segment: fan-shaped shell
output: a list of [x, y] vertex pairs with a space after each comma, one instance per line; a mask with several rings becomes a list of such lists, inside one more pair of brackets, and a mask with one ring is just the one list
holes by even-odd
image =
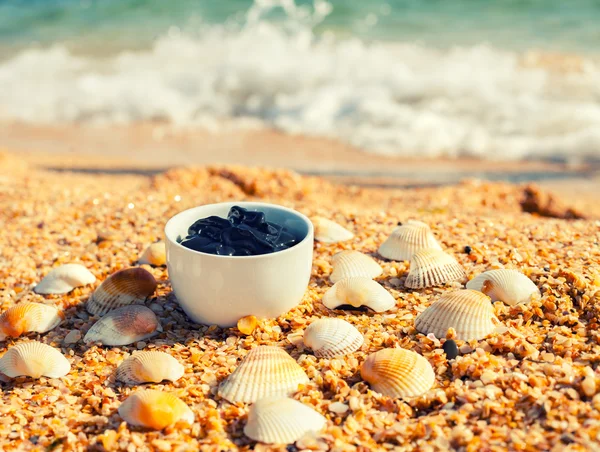
[[233, 403], [237, 402], [252, 403], [264, 397], [273, 396], [289, 396], [298, 390], [299, 385], [308, 383], [309, 379], [305, 372], [291, 356], [281, 348], [270, 346], [260, 346], [251, 350], [240, 364], [234, 371], [220, 386], [218, 395]]
[[419, 396], [431, 389], [435, 381], [435, 374], [433, 368], [426, 358], [412, 351], [399, 348], [388, 348], [369, 355], [361, 367], [361, 375], [364, 380], [369, 383], [373, 390], [389, 397], [412, 397]]
[[383, 286], [369, 278], [357, 276], [344, 279], [334, 284], [324, 295], [322, 301], [325, 306], [330, 309], [335, 309], [340, 306], [345, 305], [350, 305], [357, 308], [361, 306], [367, 307], [376, 312], [383, 312], [394, 307], [396, 303], [393, 297]]
[[443, 285], [448, 282], [463, 280], [466, 276], [465, 272], [458, 262], [453, 257], [438, 249], [427, 249], [416, 252], [412, 257], [411, 260], [409, 273], [405, 282], [406, 287], [414, 289], [419, 289]]
[[116, 374], [116, 379], [125, 383], [134, 385], [151, 382], [158, 383], [164, 380], [176, 381], [184, 375], [184, 366], [172, 356], [166, 353], [158, 351], [142, 351], [134, 354], [121, 363], [117, 369]]
[[92, 314], [101, 316], [113, 309], [139, 302], [144, 302], [155, 290], [158, 284], [152, 274], [141, 268], [135, 267], [118, 271], [107, 278], [94, 292], [87, 302], [86, 307], [87, 311]]
[[130, 305], [113, 310], [96, 322], [88, 331], [84, 338], [84, 343], [96, 342], [100, 342], [105, 345], [116, 346], [126, 345], [152, 337], [162, 331], [160, 324], [154, 312], [145, 306], [137, 305]]
[[413, 254], [424, 249], [442, 249], [428, 225], [419, 221], [414, 220], [410, 220], [403, 225], [396, 227], [388, 238], [379, 248], [378, 252], [381, 256], [391, 260], [402, 261], [411, 260]]
[[65, 264], [51, 270], [33, 289], [37, 294], [62, 294], [70, 292], [74, 288], [94, 283], [96, 279], [94, 275], [85, 267], [79, 264]]
[[317, 216], [312, 219], [315, 231], [315, 239], [324, 243], [335, 243], [349, 240], [353, 238], [354, 234], [340, 225], [331, 220]]
[[522, 303], [528, 303], [532, 300], [541, 297], [539, 289], [528, 277], [516, 270], [504, 269], [498, 269], [485, 272], [477, 276], [466, 284], [467, 289], [477, 290], [491, 297], [492, 302], [499, 300], [509, 305], [514, 305]]
[[25, 333], [32, 332], [44, 333], [53, 329], [64, 319], [64, 315], [57, 307], [31, 302], [24, 302], [16, 305], [10, 308], [0, 316], [0, 340], [5, 340], [7, 336], [15, 338]]
[[332, 259], [333, 271], [330, 277], [331, 282], [336, 283], [342, 279], [357, 276], [362, 276], [373, 279], [382, 274], [383, 270], [379, 264], [372, 258], [358, 251], [352, 250], [345, 250], [335, 254]]
[[194, 421], [194, 415], [191, 409], [179, 398], [172, 394], [156, 390], [151, 390], [139, 390], [130, 395], [118, 408], [119, 415], [129, 424], [157, 430], [161, 430], [180, 421], [184, 421], [191, 425]]
[[148, 246], [140, 258], [139, 264], [145, 264], [155, 266], [162, 266], [166, 264], [166, 247], [164, 242], [160, 241], [161, 242], [156, 242]]
[[31, 342], [22, 342], [10, 348], [0, 359], [0, 372], [12, 378], [19, 376], [26, 376], [37, 378], [44, 376], [51, 378], [57, 378], [62, 377], [68, 374], [70, 370], [70, 362], [63, 356], [59, 350], [39, 342], [33, 341]]
[[446, 294], [432, 304], [415, 319], [415, 326], [418, 331], [424, 334], [432, 333], [438, 338], [444, 338], [449, 328], [453, 328], [456, 332], [456, 338], [462, 340], [481, 339], [492, 333], [499, 321], [495, 315], [493, 307], [488, 296], [473, 290], [458, 290]]
[[326, 418], [307, 405], [290, 398], [274, 397], [268, 397], [256, 401], [250, 408], [248, 414], [248, 420], [244, 428], [244, 434], [255, 441], [271, 444], [289, 444], [293, 443], [309, 432], [318, 432], [326, 426]]
[[318, 357], [330, 358], [340, 356], [344, 356], [357, 350], [364, 344], [364, 339], [361, 333], [352, 325], [343, 319], [331, 318], [322, 318], [311, 323], [304, 333], [304, 344], [313, 350], [314, 354]]

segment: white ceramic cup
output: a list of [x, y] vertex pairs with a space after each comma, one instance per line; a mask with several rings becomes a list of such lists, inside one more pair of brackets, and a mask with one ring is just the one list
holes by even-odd
[[[241, 317], [253, 315], [259, 318], [271, 318], [279, 316], [299, 304], [309, 283], [312, 265], [314, 227], [307, 217], [294, 210], [273, 204], [254, 202], [226, 202], [196, 207], [179, 213], [170, 219], [165, 226], [167, 261], [168, 273], [173, 290], [181, 307], [194, 322], [210, 325], [214, 324], [224, 327], [234, 326]], [[265, 213], [266, 220], [282, 225], [300, 241], [288, 249], [268, 254], [253, 256], [227, 256], [207, 254], [186, 248], [177, 242], [178, 236], [185, 239], [188, 229], [196, 220], [214, 215], [226, 218], [230, 208], [235, 205], [251, 210], [259, 210]]]

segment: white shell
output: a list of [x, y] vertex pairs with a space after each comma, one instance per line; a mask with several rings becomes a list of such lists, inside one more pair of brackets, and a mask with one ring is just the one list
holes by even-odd
[[33, 341], [31, 342], [22, 342], [10, 348], [0, 359], [0, 372], [12, 378], [19, 376], [29, 376], [35, 378], [39, 378], [43, 376], [51, 378], [58, 378], [67, 375], [70, 371], [70, 363], [62, 354], [59, 350], [40, 342]]
[[477, 290], [491, 297], [492, 302], [499, 300], [509, 305], [514, 305], [522, 303], [528, 303], [533, 299], [538, 299], [541, 295], [540, 290], [528, 277], [516, 270], [502, 269], [486, 271], [477, 276], [466, 284], [467, 289]]
[[379, 264], [371, 257], [355, 250], [345, 250], [335, 254], [332, 258], [333, 271], [330, 277], [331, 282], [335, 283], [345, 278], [356, 276], [363, 276], [373, 279], [382, 274], [383, 270]]
[[352, 353], [360, 348], [364, 344], [364, 339], [362, 335], [353, 325], [342, 319], [332, 318], [322, 318], [311, 323], [304, 333], [304, 344], [313, 350], [315, 356], [327, 358], [342, 356]]
[[335, 309], [342, 305], [350, 305], [357, 308], [361, 306], [367, 307], [376, 312], [383, 312], [393, 308], [396, 304], [394, 297], [382, 286], [378, 283], [369, 278], [358, 276], [344, 279], [334, 284], [324, 295], [322, 301], [325, 306], [330, 309]]
[[150, 382], [158, 383], [164, 380], [176, 381], [184, 375], [184, 366], [172, 356], [166, 353], [158, 351], [141, 351], [134, 354], [121, 363], [117, 369], [116, 374], [116, 379], [125, 383], [135, 385]]
[[317, 216], [312, 219], [315, 231], [314, 235], [316, 240], [325, 243], [335, 243], [349, 240], [353, 238], [354, 234], [332, 220]]
[[378, 253], [385, 258], [398, 261], [406, 261], [410, 260], [415, 252], [425, 249], [442, 249], [428, 225], [422, 222], [414, 220], [410, 220], [395, 229], [388, 238], [379, 248]]
[[426, 249], [417, 252], [412, 256], [411, 260], [409, 273], [405, 282], [406, 287], [414, 289], [419, 289], [443, 285], [448, 282], [461, 280], [467, 277], [463, 269], [454, 257], [438, 249]]
[[18, 337], [23, 334], [30, 332], [44, 333], [50, 331], [61, 323], [64, 318], [64, 314], [58, 308], [40, 303], [30, 302], [23, 302], [12, 307], [0, 315], [0, 340], [2, 341], [9, 337]]
[[84, 338], [84, 343], [96, 342], [100, 342], [105, 345], [117, 346], [126, 345], [152, 337], [162, 331], [160, 324], [154, 312], [145, 306], [137, 305], [129, 305], [111, 311], [95, 323], [88, 331]]
[[74, 288], [94, 283], [96, 280], [95, 276], [85, 267], [79, 264], [65, 264], [51, 270], [34, 288], [34, 291], [39, 294], [62, 294], [70, 292]]

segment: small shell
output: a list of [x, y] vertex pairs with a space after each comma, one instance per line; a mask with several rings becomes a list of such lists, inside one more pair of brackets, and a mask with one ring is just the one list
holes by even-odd
[[168, 426], [176, 423], [180, 421], [184, 421], [191, 425], [194, 421], [194, 415], [191, 409], [179, 398], [172, 394], [156, 390], [138, 390], [132, 394], [119, 406], [118, 411], [119, 415], [130, 425], [145, 427], [157, 430], [161, 430]]
[[361, 333], [352, 325], [345, 320], [334, 318], [322, 318], [311, 323], [304, 333], [304, 344], [313, 350], [315, 356], [319, 357], [330, 358], [347, 355], [359, 349], [364, 344], [364, 339]]
[[249, 335], [252, 334], [258, 325], [258, 321], [256, 317], [252, 315], [246, 316], [239, 319], [237, 323], [237, 327], [239, 331], [243, 334]]
[[64, 314], [56, 307], [34, 302], [25, 302], [16, 305], [4, 312], [0, 317], [0, 340], [5, 340], [7, 336], [15, 338], [25, 333], [31, 332], [44, 333], [53, 329], [64, 319]]
[[424, 334], [432, 333], [438, 338], [444, 338], [449, 328], [453, 328], [456, 333], [456, 338], [462, 340], [482, 339], [493, 332], [499, 322], [495, 315], [493, 307], [488, 296], [473, 290], [457, 290], [446, 294], [432, 304], [415, 319], [415, 326], [418, 331]]
[[325, 306], [330, 309], [335, 309], [343, 305], [350, 305], [357, 308], [361, 306], [367, 307], [376, 312], [383, 312], [392, 308], [396, 305], [395, 299], [383, 286], [369, 278], [357, 276], [341, 280], [333, 285], [324, 295], [322, 301]]
[[142, 351], [134, 354], [121, 363], [117, 369], [116, 374], [116, 379], [125, 383], [134, 385], [151, 382], [158, 383], [164, 380], [176, 381], [184, 375], [184, 367], [173, 357], [166, 353], [158, 351]]
[[318, 432], [326, 426], [326, 418], [307, 405], [290, 398], [283, 397], [267, 397], [256, 401], [249, 409], [247, 422], [244, 428], [244, 434], [255, 441], [271, 444], [291, 444], [309, 432]]
[[409, 350], [398, 348], [388, 348], [369, 355], [361, 367], [361, 375], [364, 380], [369, 383], [373, 390], [389, 397], [413, 397], [422, 395], [432, 387], [435, 381], [435, 373], [429, 361], [421, 355]]
[[119, 308], [111, 311], [95, 323], [88, 331], [84, 338], [84, 343], [96, 342], [100, 342], [105, 345], [114, 346], [126, 345], [152, 337], [162, 331], [159, 321], [153, 311], [144, 306], [136, 305], [132, 305]]
[[427, 249], [416, 252], [411, 259], [410, 270], [405, 283], [406, 288], [419, 289], [443, 285], [448, 282], [461, 280], [466, 277], [464, 270], [457, 261], [453, 257], [438, 249]]
[[19, 376], [29, 376], [37, 379], [43, 376], [51, 378], [58, 378], [67, 375], [70, 371], [70, 362], [63, 356], [59, 350], [39, 342], [33, 341], [31, 342], [22, 342], [10, 348], [0, 359], [0, 372], [12, 378]]
[[312, 220], [315, 230], [315, 239], [324, 243], [335, 243], [349, 240], [353, 238], [354, 234], [335, 222], [325, 218], [316, 216]]
[[442, 249], [428, 225], [419, 221], [410, 220], [404, 224], [394, 229], [394, 230], [388, 238], [379, 248], [378, 253], [385, 258], [398, 261], [406, 261], [410, 260], [415, 252], [425, 249]]
[[65, 264], [53, 269], [37, 284], [33, 290], [39, 294], [62, 294], [70, 292], [74, 288], [94, 283], [96, 280], [95, 276], [85, 267], [79, 264]]
[[87, 311], [92, 314], [101, 316], [113, 309], [139, 302], [143, 302], [147, 298], [156, 290], [157, 283], [154, 277], [147, 271], [138, 267], [118, 271], [107, 278], [94, 292], [87, 302], [86, 307]]
[[541, 297], [539, 289], [528, 277], [516, 270], [501, 269], [484, 272], [467, 283], [466, 288], [480, 291], [490, 297], [493, 302], [499, 300], [509, 305], [514, 305], [522, 303], [528, 303], [532, 300]]
[[308, 383], [309, 379], [305, 372], [291, 356], [283, 349], [272, 346], [258, 346], [250, 351], [230, 376], [220, 385], [218, 393], [222, 397], [232, 403], [239, 402], [252, 403], [264, 397], [273, 396], [289, 396], [298, 390], [299, 385]]
[[166, 264], [166, 247], [164, 242], [160, 241], [152, 244], [148, 246], [142, 255], [139, 260], [139, 264], [146, 264], [154, 266], [162, 266]]
[[382, 274], [383, 270], [379, 264], [372, 258], [358, 251], [350, 250], [345, 250], [335, 254], [332, 259], [333, 271], [330, 277], [331, 282], [335, 283], [345, 278], [356, 276], [363, 276], [372, 279]]

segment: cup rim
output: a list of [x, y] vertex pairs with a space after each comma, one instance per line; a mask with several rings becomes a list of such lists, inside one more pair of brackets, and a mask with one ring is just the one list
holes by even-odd
[[[202, 256], [206, 256], [213, 258], [241, 260], [258, 259], [266, 259], [271, 258], [276, 255], [282, 255], [289, 252], [293, 252], [295, 248], [307, 242], [314, 233], [314, 226], [307, 216], [293, 209], [276, 204], [260, 202], [246, 201], [235, 202], [233, 201], [215, 203], [200, 205], [181, 211], [174, 215], [165, 223], [164, 230], [165, 237], [172, 245], [180, 248], [185, 251]], [[244, 256], [237, 256], [219, 255], [201, 252], [185, 247], [172, 238], [167, 231], [171, 223], [175, 223], [178, 217], [188, 212], [202, 208], [218, 206], [220, 205], [227, 205], [231, 206], [238, 205], [242, 207], [251, 205], [256, 208], [260, 208], [262, 206], [283, 211], [296, 217], [304, 222], [308, 228], [308, 232], [302, 240], [293, 246], [284, 250], [277, 251], [270, 253], [258, 255]]]

